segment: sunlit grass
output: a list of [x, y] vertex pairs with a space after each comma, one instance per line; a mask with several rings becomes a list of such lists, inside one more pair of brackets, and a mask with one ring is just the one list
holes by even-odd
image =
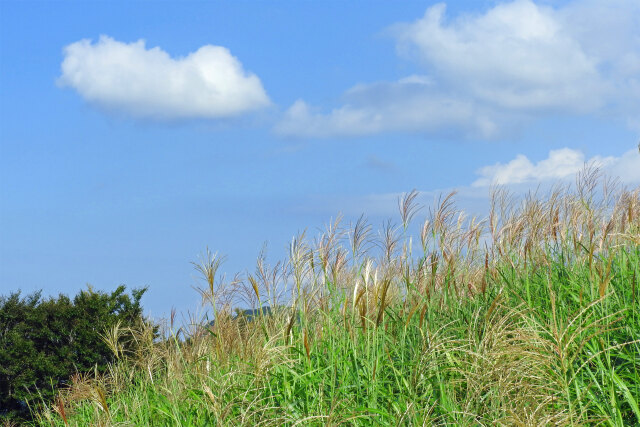
[[[559, 188], [544, 197], [532, 195], [516, 201], [502, 190], [494, 192], [491, 214], [486, 220], [469, 219], [455, 208], [453, 194], [443, 198], [427, 216], [417, 237], [409, 235], [410, 223], [419, 213], [414, 192], [400, 199], [400, 226], [387, 222], [377, 236], [363, 218], [345, 229], [337, 220], [312, 242], [303, 235], [292, 239], [288, 262], [269, 267], [261, 254], [254, 273], [226, 280], [218, 274], [222, 258], [208, 251], [195, 266], [203, 277], [202, 299], [215, 314], [215, 324], [178, 332], [169, 327], [169, 339], [155, 343], [150, 331], [126, 329], [106, 331], [105, 338], [120, 359], [104, 377], [76, 377], [71, 388], [62, 392], [58, 403], [37, 415], [43, 425], [405, 425], [634, 425], [639, 423], [640, 369], [640, 191], [621, 188], [602, 178], [591, 168], [578, 176], [576, 189]], [[239, 301], [251, 308], [284, 306], [249, 323], [234, 318], [232, 308]], [[121, 343], [130, 338], [147, 344], [136, 354], [122, 354]]]

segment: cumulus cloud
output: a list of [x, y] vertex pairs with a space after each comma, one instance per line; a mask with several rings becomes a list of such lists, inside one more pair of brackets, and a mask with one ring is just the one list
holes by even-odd
[[387, 131], [432, 132], [455, 129], [482, 138], [499, 136], [505, 128], [540, 117], [558, 114], [615, 116], [640, 129], [640, 3], [636, 0], [588, 0], [557, 8], [537, 4], [530, 0], [517, 0], [498, 4], [482, 13], [448, 18], [445, 4], [437, 4], [427, 9], [423, 17], [414, 22], [395, 24], [390, 31], [396, 39], [399, 54], [422, 66], [427, 76], [412, 76], [393, 82], [358, 85], [346, 92], [344, 104], [324, 113], [299, 101], [288, 110], [276, 130], [285, 134], [304, 136], [362, 135]]
[[102, 35], [96, 43], [84, 39], [64, 47], [64, 59], [61, 66], [62, 74], [58, 81], [60, 85], [73, 88], [86, 100], [108, 109], [125, 113], [137, 117], [157, 119], [175, 119], [198, 118], [212, 119], [234, 116], [268, 106], [270, 102], [258, 76], [245, 71], [241, 63], [225, 47], [206, 45], [184, 57], [174, 58], [158, 47], [146, 48], [144, 39], [131, 43], [124, 43]]
[[463, 88], [468, 95], [500, 107], [532, 110], [554, 108], [566, 110], [587, 111], [599, 106], [606, 87], [598, 72], [596, 58], [587, 55], [578, 41], [568, 32], [553, 9], [537, 5], [528, 0], [518, 0], [511, 3], [499, 4], [482, 15], [470, 17], [461, 17], [449, 23], [445, 18], [446, 4], [439, 4], [429, 8], [423, 18], [413, 23], [396, 27], [400, 47], [413, 53], [428, 67], [433, 69], [446, 84]]
[[567, 148], [550, 151], [548, 158], [542, 160], [534, 164], [525, 156], [521, 154], [514, 159], [505, 164], [498, 163], [494, 165], [482, 167], [478, 171], [479, 178], [471, 185], [477, 187], [493, 185], [507, 185], [527, 183], [536, 183], [551, 180], [557, 180], [572, 177], [587, 165], [595, 166], [612, 176], [618, 177], [622, 182], [628, 184], [640, 182], [640, 156], [636, 150], [630, 150], [619, 157], [608, 156], [610, 157], [595, 156], [588, 159], [581, 151]]

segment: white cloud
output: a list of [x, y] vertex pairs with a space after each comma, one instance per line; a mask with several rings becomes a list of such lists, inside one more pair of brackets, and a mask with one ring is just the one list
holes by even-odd
[[[482, 167], [477, 171], [478, 179], [471, 184], [462, 184], [452, 188], [434, 189], [420, 189], [418, 202], [425, 206], [434, 206], [436, 200], [454, 190], [457, 192], [455, 197], [456, 205], [469, 214], [486, 216], [489, 205], [490, 185], [497, 184], [504, 186], [514, 194], [523, 195], [532, 190], [543, 192], [552, 188], [558, 182], [572, 184], [577, 174], [588, 164], [595, 165], [609, 177], [618, 179], [621, 184], [634, 187], [640, 185], [640, 155], [636, 147], [618, 156], [609, 156], [605, 157], [597, 155], [587, 159], [582, 151], [565, 148], [551, 151], [546, 159], [533, 163], [525, 155], [518, 155], [508, 163]], [[402, 192], [363, 195], [355, 197], [335, 196], [328, 197], [320, 196], [310, 197], [304, 206], [299, 209], [309, 212], [333, 214], [338, 212], [355, 217], [363, 213], [369, 216], [397, 218], [398, 213], [397, 202]]]
[[588, 55], [598, 59], [600, 73], [610, 86], [611, 90], [607, 99], [608, 104], [603, 114], [621, 116], [631, 129], [640, 131], [640, 0], [584, 0], [579, 2], [574, 2], [559, 12], [560, 19], [575, 39], [579, 41]]
[[283, 119], [275, 126], [275, 131], [282, 135], [310, 137], [355, 136], [370, 135], [388, 131], [425, 132], [434, 133], [451, 133], [488, 138], [494, 137], [498, 127], [496, 120], [502, 120], [498, 115], [491, 114], [480, 106], [466, 99], [442, 93], [424, 77], [412, 76], [393, 83], [379, 83], [368, 85], [359, 85], [349, 90], [345, 96], [346, 104], [327, 113], [318, 112], [302, 100], [296, 101], [285, 113]]
[[143, 40], [131, 43], [124, 43], [102, 35], [96, 44], [86, 39], [71, 44], [65, 47], [59, 83], [64, 86], [72, 87], [85, 99], [102, 107], [139, 117], [159, 119], [210, 118], [230, 117], [268, 106], [270, 102], [257, 76], [244, 71], [242, 64], [225, 47], [206, 45], [185, 57], [174, 58], [158, 47], [147, 49]]
[[636, 0], [588, 0], [557, 8], [539, 5], [529, 0], [516, 0], [498, 4], [484, 13], [447, 18], [445, 4], [438, 4], [428, 8], [424, 16], [415, 22], [393, 25], [391, 32], [397, 40], [399, 54], [417, 62], [429, 76], [412, 76], [393, 82], [357, 85], [345, 93], [346, 103], [326, 113], [310, 107], [300, 100], [290, 108], [276, 130], [286, 135], [323, 137], [339, 135], [362, 135], [387, 131], [432, 132], [462, 131], [466, 135], [491, 138], [501, 134], [505, 127], [517, 126], [524, 121], [555, 114], [601, 115], [626, 120], [631, 127], [640, 127], [640, 3]]
[[609, 174], [609, 175], [620, 178], [621, 182], [625, 184], [636, 185], [640, 184], [640, 154], [637, 149], [632, 149], [623, 154], [620, 158], [614, 158], [613, 162], [604, 168]]
[[494, 165], [482, 167], [478, 171], [479, 178], [471, 185], [475, 187], [488, 186], [493, 184], [500, 185], [507, 185], [527, 183], [537, 183], [544, 181], [571, 178], [587, 164], [596, 166], [611, 176], [617, 177], [624, 183], [628, 184], [640, 182], [640, 155], [636, 149], [630, 150], [619, 157], [607, 157], [597, 156], [587, 159], [582, 151], [566, 148], [550, 151], [549, 157], [534, 164], [525, 156], [521, 154], [506, 164], [498, 163]]
[[588, 111], [600, 105], [605, 86], [598, 72], [596, 59], [587, 55], [583, 50], [579, 42], [568, 33], [553, 9], [539, 6], [528, 0], [518, 0], [511, 3], [500, 4], [478, 16], [462, 16], [450, 23], [445, 22], [445, 4], [439, 4], [429, 8], [423, 18], [411, 24], [397, 26], [396, 30], [401, 47], [412, 49], [426, 66], [435, 70], [443, 81], [452, 86], [464, 88], [469, 95], [504, 108], [530, 109], [557, 108], [565, 110]]

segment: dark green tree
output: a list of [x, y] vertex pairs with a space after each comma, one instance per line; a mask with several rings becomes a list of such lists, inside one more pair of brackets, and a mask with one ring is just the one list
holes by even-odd
[[140, 301], [147, 288], [132, 290], [131, 295], [125, 294], [126, 287], [122, 284], [113, 293], [96, 292], [91, 287], [79, 293], [73, 300], [61, 294], [56, 298], [43, 299], [40, 291], [21, 299], [20, 292], [15, 292], [6, 297], [0, 297], [0, 417], [18, 420], [28, 419], [31, 415], [24, 403], [52, 402], [58, 388], [65, 385], [72, 374], [95, 371], [103, 372], [109, 363], [114, 361], [114, 355], [100, 336], [119, 322], [123, 326], [134, 327], [149, 321], [144, 319]]

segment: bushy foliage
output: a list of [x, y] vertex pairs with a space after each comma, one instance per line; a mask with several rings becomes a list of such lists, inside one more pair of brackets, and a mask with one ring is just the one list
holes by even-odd
[[68, 383], [70, 376], [78, 372], [102, 372], [114, 358], [113, 353], [102, 338], [104, 332], [119, 323], [123, 325], [136, 325], [144, 321], [140, 301], [147, 288], [132, 290], [131, 296], [125, 293], [126, 286], [122, 285], [111, 293], [97, 292], [90, 287], [76, 295], [73, 300], [61, 294], [56, 298], [43, 298], [40, 291], [22, 298], [20, 291], [0, 297], [0, 417], [15, 419], [25, 419], [30, 416], [28, 406], [52, 402], [58, 388]]

